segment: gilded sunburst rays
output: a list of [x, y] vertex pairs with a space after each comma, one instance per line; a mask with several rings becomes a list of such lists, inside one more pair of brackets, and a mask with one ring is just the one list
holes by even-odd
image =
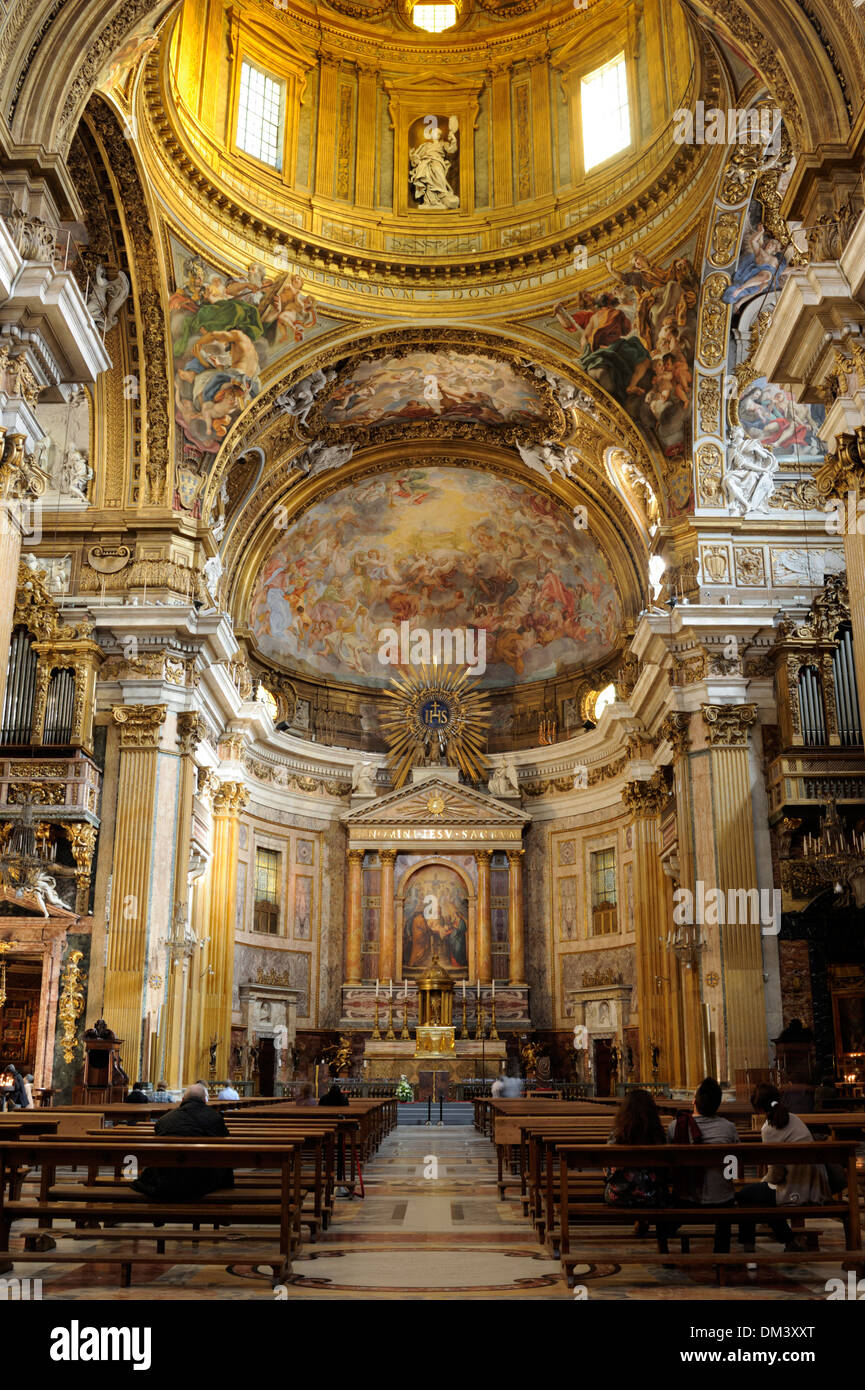
[[384, 693], [390, 701], [381, 720], [389, 751], [389, 760], [396, 788], [402, 786], [411, 767], [434, 759], [437, 748], [439, 761], [458, 767], [472, 781], [484, 780], [487, 766], [484, 750], [490, 714], [489, 698], [479, 689], [479, 681], [462, 668], [428, 668], [422, 665], [417, 669], [400, 669]]

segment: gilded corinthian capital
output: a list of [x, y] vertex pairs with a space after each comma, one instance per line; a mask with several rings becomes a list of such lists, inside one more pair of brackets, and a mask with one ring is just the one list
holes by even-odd
[[636, 780], [625, 783], [622, 792], [622, 799], [634, 819], [650, 819], [660, 814], [669, 796], [663, 772], [657, 771], [652, 778], [645, 780]]
[[691, 749], [690, 726], [690, 713], [672, 711], [665, 717], [660, 727], [661, 734], [670, 743], [676, 757], [681, 757]]
[[243, 782], [228, 781], [221, 784], [219, 788], [213, 795], [213, 814], [227, 816], [240, 814], [248, 804], [249, 794]]
[[710, 745], [744, 746], [747, 742], [748, 731], [757, 721], [757, 704], [702, 704], [701, 709], [707, 733], [707, 739]]
[[815, 481], [821, 497], [825, 499], [837, 498], [846, 501], [849, 489], [857, 493], [865, 489], [865, 425], [857, 427], [854, 434], [842, 434], [837, 437], [833, 452], [827, 455], [823, 463], [815, 474]]
[[121, 750], [140, 749], [154, 749], [158, 747], [160, 735], [160, 726], [164, 724], [167, 712], [167, 706], [163, 704], [155, 705], [140, 705], [112, 707], [112, 715], [115, 722], [120, 728]]
[[207, 737], [207, 727], [204, 721], [196, 711], [179, 713], [177, 720], [177, 734], [179, 750], [183, 755], [193, 755], [198, 744]]

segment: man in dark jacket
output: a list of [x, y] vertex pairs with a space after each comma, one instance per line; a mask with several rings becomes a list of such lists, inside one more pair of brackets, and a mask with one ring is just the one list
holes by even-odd
[[319, 1106], [348, 1106], [348, 1097], [341, 1089], [337, 1080], [335, 1078], [329, 1090], [319, 1101]]
[[[145, 1168], [133, 1183], [133, 1188], [147, 1196], [165, 1200], [195, 1200], [216, 1189], [235, 1185], [233, 1170], [205, 1167], [173, 1168]], [[159, 1117], [154, 1127], [155, 1135], [183, 1135], [192, 1138], [204, 1137], [213, 1138], [227, 1137], [229, 1133], [221, 1114], [207, 1105], [207, 1088], [199, 1083], [186, 1089], [179, 1107]]]

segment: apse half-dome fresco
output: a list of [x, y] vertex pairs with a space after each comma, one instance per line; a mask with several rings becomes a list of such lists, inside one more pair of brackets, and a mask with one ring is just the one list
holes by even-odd
[[306, 510], [282, 535], [258, 575], [251, 599], [250, 626], [261, 655], [298, 672], [369, 686], [385, 685], [394, 670], [379, 660], [384, 630], [406, 623], [413, 629], [486, 630], [486, 685], [503, 686], [544, 679], [605, 658], [622, 630], [622, 604], [608, 563], [591, 534], [574, 528], [572, 515], [556, 501], [521, 484], [477, 469], [399, 467], [346, 487]]

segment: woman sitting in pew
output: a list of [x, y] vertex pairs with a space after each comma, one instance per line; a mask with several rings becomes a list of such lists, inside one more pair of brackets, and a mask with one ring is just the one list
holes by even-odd
[[[821, 1204], [832, 1199], [825, 1165], [816, 1164], [791, 1164], [769, 1165], [765, 1181], [746, 1185], [738, 1191], [737, 1201], [741, 1205], [790, 1207]], [[782, 1102], [778, 1089], [764, 1082], [755, 1088], [750, 1101], [755, 1112], [765, 1114], [766, 1118], [761, 1129], [761, 1138], [765, 1144], [813, 1142], [812, 1133], [799, 1117], [789, 1112]], [[780, 1219], [767, 1222], [773, 1234], [789, 1253], [802, 1251], [805, 1247], [795, 1238], [787, 1220]], [[744, 1250], [751, 1254], [755, 1248], [756, 1221], [743, 1219], [739, 1225], [739, 1236]]]
[[[660, 1208], [668, 1203], [667, 1169], [637, 1168], [613, 1168], [605, 1170], [604, 1202], [608, 1205], [626, 1208]], [[652, 1096], [648, 1091], [637, 1089], [630, 1093], [617, 1110], [608, 1144], [615, 1145], [648, 1146], [665, 1144], [665, 1136], [659, 1112]], [[659, 1251], [666, 1254], [668, 1233], [665, 1223], [658, 1222], [656, 1228]]]

